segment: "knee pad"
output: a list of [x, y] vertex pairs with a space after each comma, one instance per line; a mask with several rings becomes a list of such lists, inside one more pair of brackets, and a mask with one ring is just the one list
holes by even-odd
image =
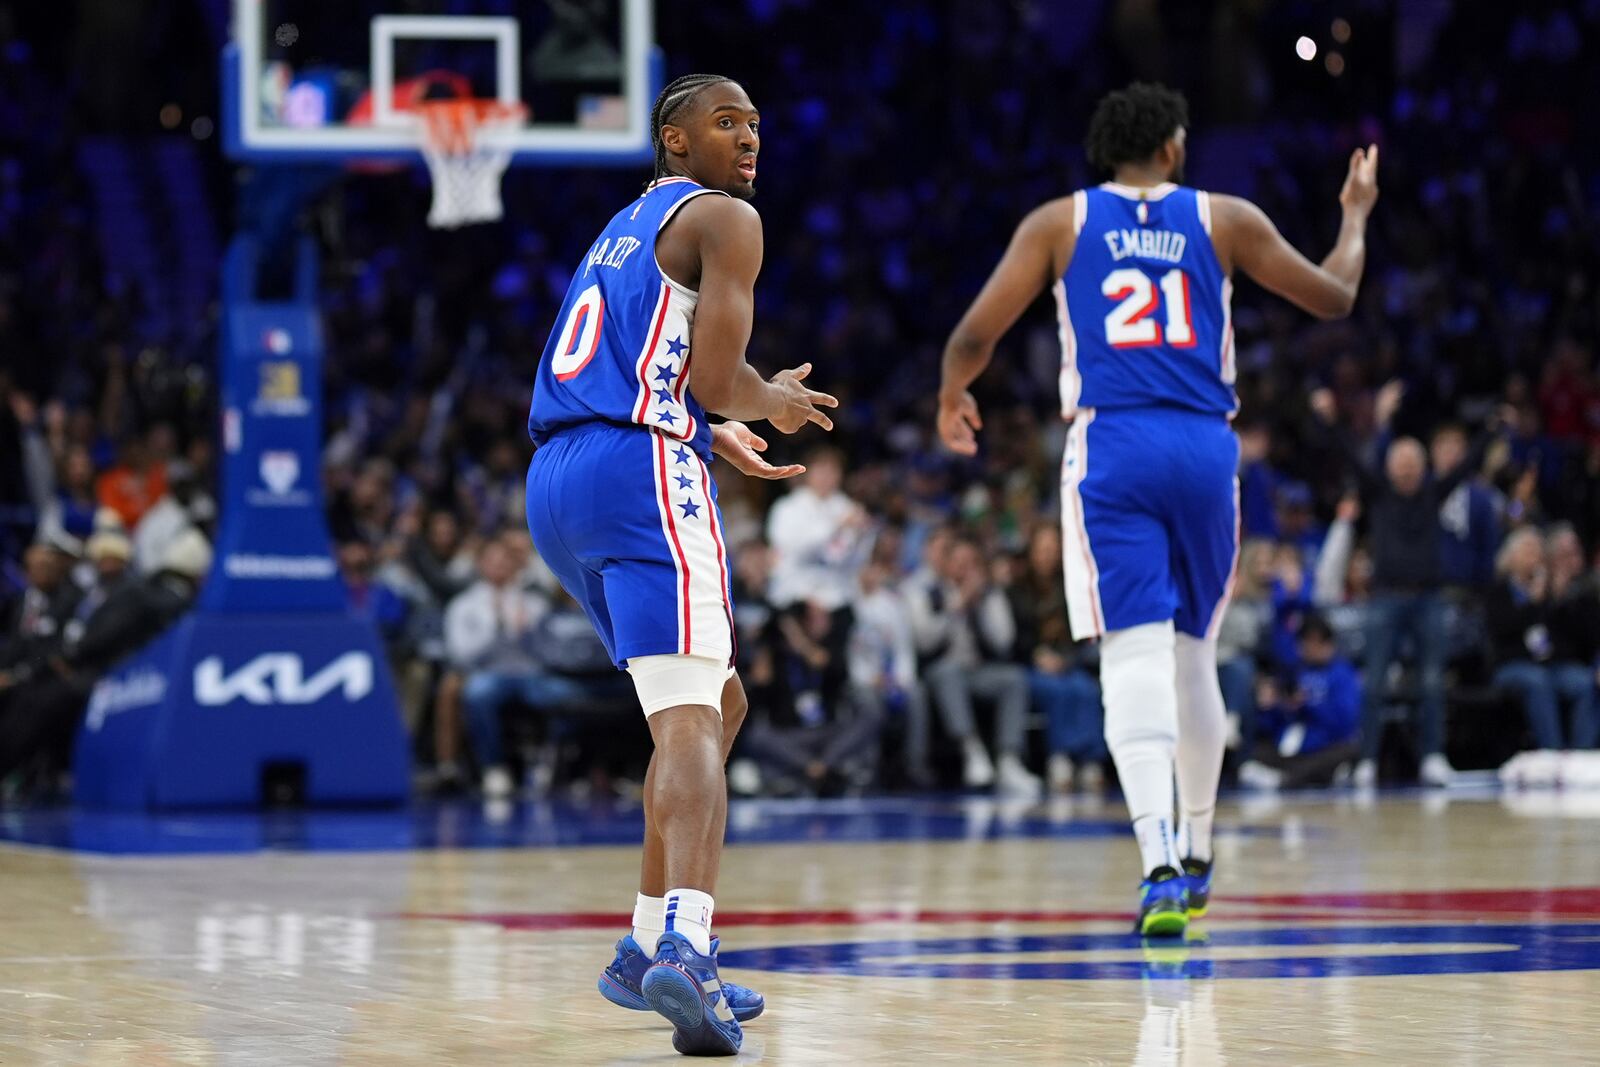
[[688, 705], [710, 706], [721, 715], [722, 694], [727, 680], [734, 673], [725, 660], [693, 655], [669, 654], [631, 658], [626, 665], [646, 717], [669, 708]]
[[1112, 746], [1134, 742], [1154, 742], [1171, 747], [1177, 739], [1176, 651], [1174, 626], [1170, 621], [1133, 627], [1109, 633], [1101, 641], [1101, 685], [1105, 715], [1105, 737]]

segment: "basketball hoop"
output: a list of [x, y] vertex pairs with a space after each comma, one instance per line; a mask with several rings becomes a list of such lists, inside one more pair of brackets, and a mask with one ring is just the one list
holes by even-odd
[[433, 187], [433, 201], [427, 220], [429, 227], [447, 229], [500, 219], [504, 213], [500, 192], [501, 180], [513, 154], [511, 149], [495, 142], [494, 134], [520, 124], [528, 112], [524, 105], [484, 99], [458, 98], [419, 101], [411, 108], [420, 118], [422, 151], [429, 169]]

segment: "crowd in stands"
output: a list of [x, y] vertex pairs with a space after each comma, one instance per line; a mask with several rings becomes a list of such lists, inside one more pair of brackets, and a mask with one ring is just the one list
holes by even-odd
[[[1313, 258], [1332, 244], [1337, 186], [1354, 143], [1382, 141], [1381, 191], [1357, 313], [1344, 323], [1315, 324], [1244, 283], [1236, 296], [1242, 541], [1234, 598], [1218, 629], [1221, 682], [1234, 729], [1229, 771], [1250, 788], [1410, 779], [1447, 784], [1458, 766], [1489, 767], [1525, 748], [1595, 748], [1600, 654], [1600, 166], [1582, 152], [1581, 102], [1596, 92], [1600, 13], [1592, 2], [1446, 6], [1425, 26], [1371, 4], [1353, 30], [1394, 42], [1375, 79], [1308, 83], [1267, 51], [1284, 25], [1269, 18], [1240, 41], [1258, 88], [1222, 93], [1234, 67], [1184, 64], [1074, 36], [1046, 5], [959, 5], [942, 15], [909, 0], [864, 8], [843, 42], [812, 3], [722, 3], [697, 34], [660, 27], [673, 70], [708, 67], [742, 76], [764, 116], [762, 209], [768, 244], [750, 357], [767, 371], [812, 360], [822, 387], [841, 396], [837, 433], [775, 442], [774, 454], [809, 463], [801, 481], [772, 486], [718, 470], [731, 550], [740, 664], [752, 707], [731, 780], [741, 792], [830, 794], [880, 788], [1098, 789], [1108, 774], [1093, 645], [1072, 643], [1061, 586], [1054, 320], [1040, 307], [1010, 334], [978, 396], [987, 416], [980, 459], [962, 462], [938, 449], [931, 420], [938, 351], [955, 317], [1028, 207], [1093, 179], [1077, 145], [1093, 98], [1135, 74], [1162, 74], [1192, 95], [1191, 179], [1252, 197]], [[631, 690], [530, 546], [521, 507], [531, 369], [579, 256], [602, 221], [639, 189], [635, 174], [510, 173], [505, 224], [440, 235], [422, 228], [426, 192], [411, 173], [358, 177], [330, 191], [313, 217], [322, 244], [329, 348], [325, 488], [337, 558], [354, 602], [383, 632], [427, 780], [439, 789], [547, 789], [603, 765], [628, 778]], [[216, 526], [212, 335], [139, 337], [138, 288], [109, 288], [83, 190], [71, 179], [72, 95], [4, 16], [0, 16], [0, 762], [7, 790], [35, 787], [63, 768], [74, 716], [96, 675], [192, 602]], [[755, 40], [774, 42], [770, 61], [744, 63]]]

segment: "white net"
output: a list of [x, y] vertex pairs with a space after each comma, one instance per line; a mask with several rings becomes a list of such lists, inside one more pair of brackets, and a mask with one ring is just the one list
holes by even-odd
[[417, 109], [423, 122], [422, 149], [432, 179], [433, 199], [427, 222], [430, 227], [446, 230], [502, 218], [501, 182], [513, 151], [479, 135], [484, 132], [511, 128], [519, 123], [525, 111], [519, 106], [473, 99], [424, 102]]

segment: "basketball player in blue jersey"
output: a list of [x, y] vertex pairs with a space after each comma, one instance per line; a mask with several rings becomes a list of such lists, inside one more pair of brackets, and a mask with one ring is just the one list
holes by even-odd
[[728, 78], [693, 74], [666, 85], [652, 109], [655, 179], [609, 223], [580, 263], [539, 366], [528, 426], [536, 448], [526, 481], [528, 522], [538, 550], [592, 621], [616, 664], [631, 674], [656, 747], [644, 783], [645, 842], [633, 928], [600, 978], [600, 991], [619, 1006], [659, 1012], [674, 1024], [674, 1046], [684, 1054], [733, 1055], [742, 1045], [740, 1022], [764, 1010], [760, 994], [719, 981], [710, 927], [726, 817], [725, 760], [746, 711], [745, 692], [732, 667], [735, 652], [727, 550], [710, 463], [714, 452], [745, 473], [767, 478], [793, 477], [802, 467], [773, 468], [756, 454], [767, 446], [740, 421], [710, 425], [708, 411], [732, 420], [763, 420], [789, 434], [809, 423], [832, 428], [824, 409], [838, 402], [803, 385], [810, 364], [764, 379], [743, 359], [752, 324], [753, 286], [762, 261], [762, 225], [751, 205], [759, 146], [759, 116], [742, 87]]
[[[1208, 907], [1212, 873], [1212, 820], [1225, 743], [1225, 715], [1216, 672], [1216, 631], [1231, 591], [1238, 555], [1238, 442], [1228, 423], [1236, 409], [1230, 278], [1236, 270], [1321, 319], [1342, 318], [1352, 309], [1364, 263], [1366, 222], [1376, 200], [1377, 146], [1353, 152], [1339, 200], [1344, 217], [1335, 248], [1318, 266], [1291, 248], [1256, 205], [1182, 186], [1188, 108], [1182, 96], [1158, 85], [1136, 84], [1099, 102], [1086, 141], [1091, 164], [1112, 174], [1112, 181], [1042, 205], [1022, 221], [997, 268], [954, 331], [944, 352], [938, 421], [941, 438], [957, 453], [973, 455], [981, 417], [968, 387], [989, 364], [996, 343], [1043, 288], [1053, 287], [1063, 351], [1060, 380], [1063, 417], [1071, 421], [1061, 472], [1065, 587], [1075, 639], [1100, 638], [1105, 732], [1129, 807], [1143, 863], [1136, 929], [1144, 935], [1176, 935]], [[1174, 776], [1182, 820], [1174, 829]]]

